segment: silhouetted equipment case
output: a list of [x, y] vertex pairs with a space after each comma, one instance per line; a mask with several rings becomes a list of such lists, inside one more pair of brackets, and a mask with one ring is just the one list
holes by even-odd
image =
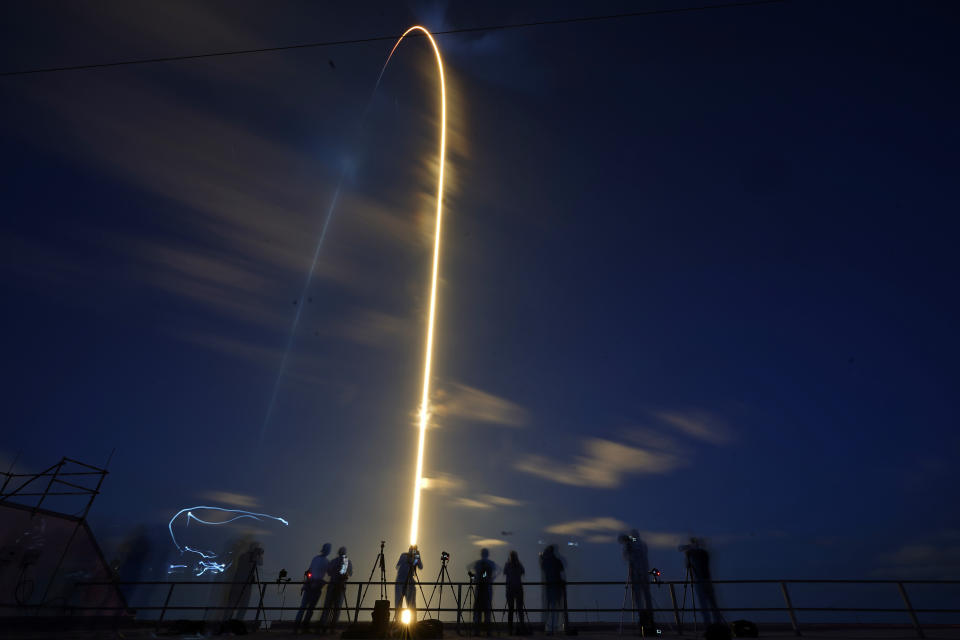
[[741, 619], [732, 622], [730, 626], [734, 637], [739, 638], [754, 638], [759, 637], [759, 631], [757, 625], [751, 621]]

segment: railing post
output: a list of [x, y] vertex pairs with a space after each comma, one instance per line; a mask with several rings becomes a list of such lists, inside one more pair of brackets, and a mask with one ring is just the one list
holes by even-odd
[[460, 630], [460, 626], [462, 614], [462, 583], [459, 582], [457, 592], [457, 609], [456, 630], [459, 636]]
[[672, 582], [668, 585], [674, 614], [675, 623], [678, 635], [682, 635], [682, 625], [679, 612], [675, 590], [675, 586]]
[[914, 610], [902, 582], [898, 582], [897, 584], [899, 592], [905, 604], [918, 637], [923, 638], [925, 637], [924, 633]]
[[787, 583], [781, 581], [779, 584], [785, 601], [795, 635], [800, 636], [801, 634], [795, 613], [786, 584]]
[[165, 616], [166, 611], [173, 592], [176, 585], [175, 582], [171, 584], [162, 609], [159, 617], [157, 621], [156, 626], [158, 631]]
[[355, 608], [354, 619], [358, 621], [360, 610], [363, 587], [363, 583], [357, 582], [357, 595]]
[[259, 620], [261, 612], [263, 613], [263, 626], [267, 627], [267, 614], [263, 607], [264, 596], [266, 587], [265, 583], [259, 583], [259, 600], [254, 622], [254, 630], [259, 630], [260, 626]]

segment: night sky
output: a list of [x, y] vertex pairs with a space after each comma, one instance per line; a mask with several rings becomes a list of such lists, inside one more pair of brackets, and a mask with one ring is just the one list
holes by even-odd
[[[562, 543], [574, 578], [619, 579], [624, 571], [614, 536], [629, 526], [642, 530], [666, 579], [681, 577], [680, 541], [698, 534], [712, 547], [716, 577], [955, 577], [960, 568], [958, 330], [958, 13], [950, 2], [793, 2], [771, 5], [440, 36], [451, 95], [448, 162], [431, 429], [428, 436], [420, 542], [431, 579], [442, 548], [452, 552], [456, 579], [485, 544], [500, 565], [513, 547], [530, 566], [544, 542]], [[407, 542], [434, 218], [438, 107], [435, 62], [423, 37], [405, 41], [373, 94], [390, 41], [131, 66], [0, 78], [2, 161], [3, 424], [0, 466], [36, 472], [65, 456], [100, 465], [116, 450], [90, 522], [108, 556], [138, 524], [167, 552], [166, 521], [182, 507], [209, 504], [283, 516], [291, 526], [259, 523], [253, 534], [265, 545], [265, 576], [286, 566], [296, 578], [323, 542], [347, 546], [363, 579], [383, 538], [390, 565]], [[376, 2], [14, 3], [3, 9], [1, 71], [393, 35], [416, 23], [440, 30], [686, 6], [681, 2], [378, 3]], [[302, 291], [336, 185], [342, 185], [308, 290]], [[301, 315], [270, 419], [264, 423], [297, 310]]]

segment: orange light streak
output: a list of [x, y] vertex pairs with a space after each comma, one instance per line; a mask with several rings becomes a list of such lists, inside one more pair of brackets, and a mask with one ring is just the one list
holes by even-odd
[[421, 31], [428, 39], [435, 53], [440, 80], [440, 105], [441, 111], [439, 157], [439, 172], [437, 192], [437, 206], [435, 236], [425, 353], [423, 388], [419, 412], [419, 434], [417, 452], [417, 461], [415, 474], [410, 539], [412, 544], [416, 544], [418, 539], [423, 467], [427, 426], [429, 421], [429, 401], [437, 293], [441, 236], [442, 209], [444, 185], [444, 172], [446, 137], [446, 101], [444, 71], [441, 55], [436, 43], [430, 32], [424, 27], [417, 25], [409, 28], [400, 37], [391, 51], [381, 72], [381, 76], [397, 48], [405, 37], [413, 31]]

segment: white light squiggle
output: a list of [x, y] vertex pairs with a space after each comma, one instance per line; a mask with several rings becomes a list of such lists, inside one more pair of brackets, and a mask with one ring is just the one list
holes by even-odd
[[[223, 573], [233, 562], [223, 563], [213, 561], [217, 556], [216, 552], [196, 549], [186, 545], [181, 545], [177, 540], [173, 530], [173, 524], [181, 515], [186, 514], [186, 527], [192, 520], [205, 525], [225, 525], [244, 518], [248, 518], [260, 521], [268, 519], [280, 522], [285, 526], [289, 526], [289, 522], [284, 518], [261, 513], [257, 513], [241, 510], [207, 506], [196, 506], [179, 510], [170, 520], [168, 524], [168, 530], [174, 544], [181, 553], [188, 552], [201, 556], [195, 567], [196, 575], [200, 576], [206, 573]], [[201, 509], [239, 514], [224, 521], [210, 521], [204, 520], [194, 515], [193, 511]], [[185, 567], [187, 565], [171, 565], [170, 569]]]

